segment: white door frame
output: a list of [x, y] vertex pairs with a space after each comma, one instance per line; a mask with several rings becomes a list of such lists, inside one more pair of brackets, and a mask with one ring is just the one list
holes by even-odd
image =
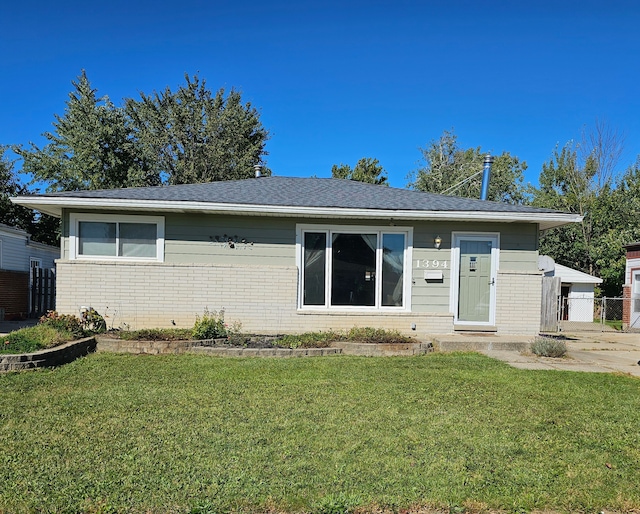
[[[496, 317], [496, 290], [498, 281], [497, 277], [499, 266], [500, 232], [452, 232], [451, 266], [450, 310], [454, 315], [454, 323], [460, 325], [479, 325], [494, 326]], [[491, 255], [491, 276], [492, 284], [490, 299], [490, 306], [489, 321], [485, 322], [462, 321], [458, 320], [458, 313], [459, 305], [458, 301], [459, 289], [460, 255], [460, 240], [482, 241], [490, 240], [492, 244]]]

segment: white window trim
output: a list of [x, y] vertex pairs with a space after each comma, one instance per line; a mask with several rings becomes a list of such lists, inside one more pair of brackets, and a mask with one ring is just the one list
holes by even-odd
[[[298, 291], [297, 310], [303, 312], [366, 312], [370, 313], [385, 312], [411, 312], [412, 261], [413, 241], [413, 227], [404, 226], [400, 227], [357, 225], [298, 224], [296, 224], [296, 260], [298, 271]], [[332, 270], [332, 260], [328, 255], [325, 271], [325, 305], [303, 305], [304, 294], [303, 289], [304, 285], [303, 276], [304, 271], [303, 260], [303, 235], [306, 232], [327, 233], [327, 252], [331, 252], [331, 233], [351, 233], [355, 234], [376, 233], [380, 244], [380, 238], [382, 234], [405, 234], [405, 245], [403, 283], [403, 306], [382, 306], [380, 297], [382, 274], [376, 272], [376, 286], [375, 290], [376, 306], [331, 306], [330, 301], [330, 294]], [[381, 269], [382, 253], [376, 250], [376, 269]]]
[[[450, 310], [454, 315], [454, 322], [456, 325], [483, 326], [495, 326], [496, 316], [496, 304], [498, 281], [499, 260], [500, 246], [500, 232], [452, 232], [451, 266]], [[490, 315], [489, 321], [485, 322], [462, 321], [458, 319], [459, 274], [460, 268], [460, 241], [463, 240], [485, 240], [490, 239], [496, 244], [492, 244], [491, 257], [492, 275], [492, 279], [494, 283], [493, 292], [491, 296]]]
[[[33, 269], [34, 267], [41, 268], [42, 266], [42, 259], [40, 258], [34, 257], [30, 257], [30, 269]], [[34, 263], [36, 263], [36, 266], [34, 266]]]
[[[159, 216], [96, 214], [87, 213], [71, 213], [69, 219], [69, 260], [111, 261], [157, 262], [164, 262], [165, 221], [165, 217]], [[151, 223], [156, 224], [157, 228], [156, 251], [156, 256], [152, 258], [146, 257], [102, 256], [87, 256], [78, 254], [79, 222], [142, 223]]]

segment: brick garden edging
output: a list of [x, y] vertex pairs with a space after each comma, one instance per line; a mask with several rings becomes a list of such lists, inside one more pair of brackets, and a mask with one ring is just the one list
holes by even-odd
[[0, 371], [14, 371], [46, 367], [53, 367], [65, 364], [94, 351], [118, 353], [143, 354], [179, 354], [188, 353], [224, 357], [315, 357], [333, 355], [385, 356], [410, 355], [418, 355], [433, 352], [433, 345], [429, 343], [377, 344], [363, 343], [338, 342], [327, 348], [299, 348], [295, 349], [279, 348], [252, 348], [213, 346], [217, 343], [222, 345], [225, 340], [185, 341], [129, 341], [100, 336], [93, 336], [88, 338], [70, 342], [53, 348], [26, 354], [0, 354]]
[[69, 363], [78, 358], [95, 351], [97, 345], [96, 338], [92, 336], [84, 339], [69, 342], [56, 347], [25, 354], [0, 354], [0, 372], [24, 370], [45, 367], [53, 367]]
[[97, 351], [140, 354], [175, 354], [188, 353], [226, 357], [305, 357], [335, 355], [341, 354], [348, 355], [371, 356], [404, 356], [425, 354], [434, 350], [432, 343], [418, 343], [379, 344], [343, 342], [335, 342], [328, 348], [299, 348], [295, 349], [279, 348], [249, 348], [224, 346], [226, 339], [197, 341], [130, 341], [98, 336]]

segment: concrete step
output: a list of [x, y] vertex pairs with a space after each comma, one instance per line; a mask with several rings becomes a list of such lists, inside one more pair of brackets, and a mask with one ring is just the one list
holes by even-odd
[[492, 351], [510, 351], [517, 352], [528, 351], [533, 338], [525, 336], [493, 336], [478, 335], [474, 336], [465, 334], [466, 335], [438, 336], [434, 337], [434, 345], [437, 350], [443, 352], [466, 351], [477, 351], [481, 352]]
[[404, 343], [359, 343], [343, 341], [332, 343], [330, 347], [340, 349], [344, 355], [368, 356], [407, 356], [424, 354], [434, 350], [432, 343], [428, 342]]

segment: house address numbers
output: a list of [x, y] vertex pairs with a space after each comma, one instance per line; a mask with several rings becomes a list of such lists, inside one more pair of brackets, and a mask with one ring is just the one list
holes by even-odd
[[420, 259], [416, 261], [417, 265], [417, 268], [434, 269], [449, 269], [449, 261], [445, 260], [436, 260], [424, 259]]

